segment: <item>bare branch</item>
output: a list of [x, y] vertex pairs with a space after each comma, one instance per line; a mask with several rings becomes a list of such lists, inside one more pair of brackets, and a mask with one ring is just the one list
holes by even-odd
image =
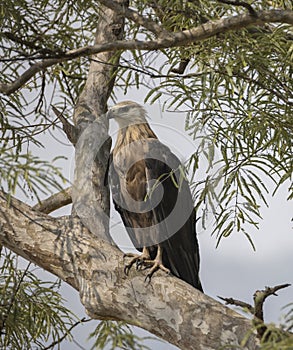
[[99, 53], [120, 50], [154, 50], [171, 47], [178, 47], [190, 44], [190, 43], [202, 41], [213, 36], [233, 30], [237, 30], [248, 27], [252, 25], [257, 26], [264, 26], [265, 23], [287, 23], [293, 25], [293, 11], [289, 10], [271, 10], [267, 11], [261, 11], [257, 12], [257, 17], [250, 14], [244, 14], [207, 22], [197, 27], [182, 31], [168, 34], [155, 40], [145, 41], [132, 40], [128, 41], [121, 40], [84, 47], [68, 51], [66, 54], [58, 56], [54, 58], [46, 59], [33, 65], [23, 74], [13, 82], [8, 84], [0, 84], [0, 92], [8, 95], [14, 92], [22, 86], [36, 74], [41, 71], [49, 67], [62, 62]]
[[251, 313], [253, 314], [254, 313], [254, 309], [253, 306], [245, 302], [232, 298], [226, 298], [218, 296], [218, 298], [219, 298], [224, 301], [226, 305], [233, 305], [246, 309]]
[[254, 299], [254, 310], [253, 314], [254, 316], [253, 323], [255, 326], [257, 331], [258, 337], [264, 341], [267, 340], [262, 338], [267, 338], [268, 340], [270, 332], [268, 332], [268, 328], [264, 323], [264, 316], [263, 309], [264, 303], [267, 297], [271, 295], [277, 295], [276, 291], [290, 286], [290, 284], [281, 284], [283, 285], [278, 285], [274, 287], [267, 287], [263, 290], [257, 291], [255, 292], [253, 297]]
[[74, 145], [76, 144], [78, 137], [78, 131], [76, 127], [70, 123], [56, 107], [52, 105], [52, 108], [55, 114], [62, 123], [63, 127], [63, 130], [67, 136], [70, 142]]
[[51, 196], [34, 206], [33, 209], [37, 211], [41, 212], [45, 214], [48, 214], [62, 207], [72, 203], [71, 192], [71, 187], [69, 187]]
[[273, 295], [277, 295], [276, 292], [281, 289], [286, 288], [290, 286], [290, 284], [281, 284], [283, 285], [278, 285], [274, 287], [266, 287], [264, 290], [256, 291], [253, 296], [254, 300], [254, 307], [247, 303], [237, 300], [233, 298], [228, 298], [218, 297], [222, 300], [225, 301], [228, 306], [228, 304], [232, 305], [239, 306], [246, 309], [254, 316], [253, 323], [256, 329], [259, 338], [262, 339], [266, 333], [267, 338], [268, 336], [267, 331], [267, 327], [264, 323], [263, 306], [265, 301], [268, 296]]
[[254, 316], [259, 319], [263, 321], [264, 321], [263, 312], [263, 305], [267, 297], [273, 295], [277, 296], [276, 292], [281, 289], [286, 288], [290, 286], [290, 284], [281, 284], [283, 285], [278, 285], [274, 287], [267, 287], [263, 290], [257, 291], [254, 294]]

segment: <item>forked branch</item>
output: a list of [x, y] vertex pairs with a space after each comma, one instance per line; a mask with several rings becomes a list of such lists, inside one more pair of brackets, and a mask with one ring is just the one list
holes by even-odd
[[254, 324], [256, 328], [259, 338], [262, 339], [267, 329], [264, 323], [264, 315], [263, 311], [264, 303], [267, 298], [272, 295], [277, 295], [276, 292], [281, 289], [286, 288], [290, 286], [290, 284], [281, 284], [283, 285], [278, 285], [274, 287], [267, 287], [263, 290], [259, 290], [255, 292], [253, 296], [254, 302], [254, 306], [242, 301], [232, 298], [228, 298], [218, 297], [222, 300], [225, 301], [226, 305], [234, 305], [240, 307], [249, 311], [254, 317]]

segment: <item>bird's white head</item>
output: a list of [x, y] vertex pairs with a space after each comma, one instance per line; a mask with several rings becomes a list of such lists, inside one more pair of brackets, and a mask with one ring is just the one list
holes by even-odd
[[108, 119], [115, 119], [119, 125], [120, 128], [124, 128], [130, 125], [136, 124], [147, 123], [146, 116], [146, 112], [144, 108], [142, 106], [135, 102], [131, 101], [124, 101], [115, 105], [108, 110], [107, 115]]

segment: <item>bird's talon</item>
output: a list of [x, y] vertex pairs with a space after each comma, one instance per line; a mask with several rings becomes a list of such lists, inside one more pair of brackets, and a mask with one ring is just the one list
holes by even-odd
[[142, 270], [143, 271], [148, 269], [151, 268], [151, 265], [147, 264], [149, 265], [143, 264], [142, 264], [140, 268], [140, 270]]
[[144, 280], [146, 282], [144, 283], [150, 284], [152, 275], [148, 274], [147, 274]]
[[141, 270], [144, 264], [144, 260], [142, 259], [138, 259], [136, 262], [136, 268], [137, 270]]
[[140, 255], [129, 253], [124, 254], [124, 257], [130, 257], [132, 258], [128, 264], [124, 266], [124, 272], [128, 277], [129, 272], [133, 265], [135, 265], [137, 271], [138, 270], [144, 270], [149, 269], [149, 270], [145, 278], [145, 282], [150, 283], [153, 275], [157, 270], [161, 270], [168, 274], [170, 273], [170, 270], [163, 265], [161, 257], [161, 253], [159, 249], [156, 259], [151, 259], [149, 254], [147, 253], [149, 252], [144, 252]]
[[144, 280], [145, 283], [150, 284], [151, 280], [148, 275], [147, 275]]
[[124, 267], [124, 273], [127, 277], [128, 276], [130, 268], [128, 265]]

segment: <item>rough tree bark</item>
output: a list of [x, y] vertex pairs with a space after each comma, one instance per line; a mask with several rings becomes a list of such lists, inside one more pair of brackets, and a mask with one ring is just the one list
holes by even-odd
[[[107, 216], [109, 212], [109, 193], [104, 184], [104, 180], [110, 144], [107, 137], [108, 124], [104, 116], [107, 100], [113, 85], [113, 67], [104, 63], [113, 59], [114, 52], [104, 52], [93, 56], [86, 84], [75, 109], [74, 122], [82, 140], [78, 147], [76, 158], [76, 176], [78, 184], [72, 190], [73, 201], [76, 208], [75, 215], [65, 217], [55, 218], [40, 212], [17, 200], [12, 198], [8, 204], [4, 193], [0, 193], [0, 242], [11, 250], [54, 274], [80, 292], [81, 301], [91, 318], [124, 320], [129, 323], [143, 328], [184, 349], [216, 349], [224, 345], [241, 345], [246, 338], [245, 349], [257, 349], [257, 341], [255, 335], [251, 333], [251, 322], [247, 319], [198, 291], [184, 282], [174, 277], [165, 275], [159, 272], [153, 277], [150, 284], [146, 284], [141, 272], [131, 271], [130, 277], [124, 275], [123, 253], [109, 242], [109, 230]], [[98, 25], [95, 45], [122, 39], [124, 19], [106, 7]], [[98, 127], [97, 139], [107, 141], [99, 144], [93, 163], [88, 169], [84, 169], [85, 155], [95, 140], [87, 138], [86, 129], [94, 124]], [[86, 218], [93, 222], [94, 230], [89, 230], [84, 224], [87, 220], [79, 219], [84, 210]], [[80, 203], [87, 206], [78, 207]], [[125, 5], [124, 0], [118, 1]]]
[[[115, 65], [119, 60], [119, 56], [113, 52], [103, 52], [98, 54], [91, 56], [91, 62], [86, 82], [83, 90], [79, 97], [74, 114], [74, 122], [79, 135], [79, 140], [76, 145], [75, 164], [75, 177], [72, 195], [75, 210], [78, 215], [92, 232], [98, 232], [99, 237], [111, 240], [109, 233], [109, 220], [110, 204], [109, 190], [105, 183], [105, 175], [108, 163], [109, 153], [111, 145], [111, 141], [108, 136], [108, 121], [105, 115], [107, 107], [107, 101], [113, 87], [114, 81]], [[100, 16], [97, 27], [95, 39], [95, 44], [100, 44], [123, 39], [124, 27], [124, 17], [120, 16], [110, 9], [101, 7], [100, 12]], [[125, 0], [117, 1], [124, 6], [128, 6]], [[96, 132], [93, 132], [93, 127]]]

